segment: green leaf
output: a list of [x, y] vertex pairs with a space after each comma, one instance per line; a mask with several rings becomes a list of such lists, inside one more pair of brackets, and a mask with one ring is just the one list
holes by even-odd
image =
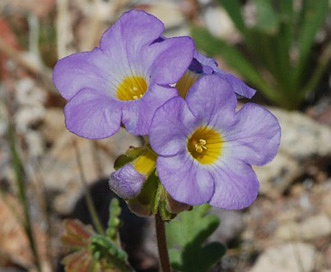
[[207, 205], [201, 205], [203, 206], [196, 207], [191, 211], [187, 211], [180, 214], [168, 224], [166, 226], [168, 247], [170, 248], [169, 253], [173, 268], [183, 272], [202, 272], [206, 271], [222, 257], [225, 253], [225, 248], [221, 243], [215, 242], [207, 244], [206, 243], [207, 238], [216, 230], [220, 222], [218, 217], [207, 213], [211, 206]]
[[112, 260], [116, 259], [120, 261], [127, 261], [127, 256], [126, 252], [122, 250], [119, 246], [107, 237], [102, 235], [94, 235], [91, 239], [91, 245], [93, 256], [97, 256], [98, 260], [100, 258], [107, 258], [108, 256], [112, 257], [109, 259]]
[[[91, 239], [91, 243], [90, 247], [91, 253], [96, 262], [106, 267], [114, 267], [115, 271], [129, 272], [133, 271], [128, 262], [128, 257], [126, 252], [119, 247], [116, 243], [109, 239], [109, 237], [101, 235], [94, 235]], [[102, 272], [106, 270], [101, 269]]]
[[240, 31], [245, 37], [247, 31], [244, 20], [242, 14], [241, 9], [241, 5], [240, 0], [230, 0], [232, 1], [226, 0], [218, 0], [219, 4], [224, 8], [230, 17], [239, 32]]
[[297, 16], [294, 11], [293, 2], [293, 0], [280, 0], [279, 4], [280, 20], [280, 25], [279, 34], [280, 34], [282, 38], [279, 42], [283, 44], [285, 48], [291, 48], [293, 44], [296, 24]]
[[268, 33], [276, 33], [278, 30], [279, 22], [279, 18], [273, 7], [273, 4], [271, 0], [255, 0], [255, 4], [257, 12], [256, 13], [256, 23], [255, 28], [261, 31]]
[[[318, 31], [325, 22], [327, 16], [330, 10], [328, 4], [328, 0], [304, 0], [303, 3], [303, 7], [301, 12], [300, 23], [299, 35], [298, 39], [299, 59], [297, 66], [296, 73], [297, 81], [301, 82], [304, 78], [304, 74], [307, 63], [311, 55], [311, 51]], [[304, 86], [298, 86], [299, 88]]]

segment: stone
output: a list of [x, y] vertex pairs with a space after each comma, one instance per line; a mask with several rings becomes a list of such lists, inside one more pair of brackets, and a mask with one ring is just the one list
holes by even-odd
[[331, 128], [327, 126], [318, 123], [303, 113], [297, 112], [291, 112], [276, 108], [268, 108], [278, 118], [282, 131], [281, 142], [279, 151], [274, 160], [265, 166], [261, 167], [254, 167], [261, 184], [261, 193], [266, 195], [272, 197], [282, 194], [293, 182], [297, 178], [303, 175], [308, 167], [301, 167], [306, 166], [322, 158], [329, 158], [331, 155]]
[[210, 32], [210, 33], [219, 38], [221, 38], [229, 42], [234, 44], [240, 40], [240, 35], [233, 24], [233, 23], [226, 11], [222, 8], [222, 7], [219, 6], [215, 7], [209, 7], [205, 9], [203, 16], [203, 18], [207, 27]]
[[253, 267], [249, 272], [280, 272], [278, 271], [287, 272], [310, 272], [317, 271], [315, 266], [318, 258], [316, 258], [317, 252], [315, 248], [311, 245], [303, 243], [288, 243], [281, 245], [272, 247], [265, 250], [259, 257], [257, 261]]
[[275, 236], [276, 239], [287, 240], [300, 240], [309, 241], [318, 239], [323, 238], [331, 234], [331, 222], [329, 218], [324, 214], [319, 214], [310, 217], [303, 221], [299, 223], [292, 221], [282, 225], [280, 225], [276, 231]]
[[253, 167], [257, 175], [260, 182], [260, 194], [266, 195], [273, 198], [284, 192], [292, 183], [295, 178], [300, 175], [302, 170], [298, 162], [281, 150], [280, 150], [276, 157], [270, 163], [266, 165], [261, 167], [255, 166]]
[[271, 110], [279, 120], [282, 130], [282, 136], [280, 150], [284, 150], [289, 155], [298, 160], [303, 161], [317, 157], [331, 156], [331, 128], [327, 126], [318, 123], [306, 115], [296, 111], [291, 112], [279, 109], [273, 108]]

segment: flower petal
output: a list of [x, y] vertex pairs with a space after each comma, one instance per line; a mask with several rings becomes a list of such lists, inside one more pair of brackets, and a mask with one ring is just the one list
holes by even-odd
[[189, 110], [184, 100], [179, 97], [175, 97], [167, 102], [156, 111], [151, 124], [149, 136], [150, 136], [150, 143], [154, 151], [160, 155], [165, 156], [172, 156], [180, 152], [183, 152], [186, 148], [186, 143], [187, 137], [190, 133], [190, 130], [186, 127], [191, 127], [193, 122], [194, 122], [192, 113]]
[[116, 57], [121, 51], [123, 56], [127, 54], [124, 52], [130, 52], [130, 55], [142, 57], [139, 54], [142, 47], [150, 44], [158, 38], [160, 37], [164, 30], [164, 26], [162, 22], [154, 16], [143, 11], [139, 10], [131, 10], [123, 14], [113, 26], [108, 30], [104, 34], [101, 40], [100, 44], [100, 48], [111, 55], [111, 57]]
[[217, 71], [215, 74], [226, 80], [232, 88], [233, 90], [236, 94], [238, 98], [246, 98], [251, 99], [255, 94], [256, 92], [257, 91], [251, 88], [247, 85], [240, 79], [233, 75], [220, 70], [221, 69], [217, 69]]
[[170, 38], [160, 42], [155, 43], [150, 46], [146, 52], [144, 56], [145, 60], [153, 64], [151, 67], [151, 76], [156, 83], [161, 84], [170, 84], [175, 83], [183, 76], [191, 62], [193, 58], [194, 50], [194, 44], [191, 38], [187, 37], [177, 37], [173, 38]]
[[224, 161], [212, 169], [211, 173], [214, 179], [215, 183], [215, 191], [209, 203], [210, 205], [218, 207], [224, 209], [242, 209], [252, 204], [258, 195], [259, 185], [256, 175], [251, 167], [245, 163], [234, 159], [229, 159]]
[[132, 102], [128, 102], [123, 105], [123, 116], [122, 121], [126, 129], [131, 133], [135, 135], [147, 135], [149, 132], [150, 125], [156, 109], [162, 105], [167, 101], [177, 95], [176, 89], [168, 87], [164, 87], [156, 85], [150, 87], [151, 90], [147, 92], [143, 98], [137, 101]]
[[92, 88], [101, 91], [106, 91], [109, 87], [107, 84], [110, 80], [108, 71], [109, 61], [100, 49], [96, 48], [93, 51], [78, 53], [68, 56], [58, 61], [54, 68], [53, 75], [53, 80], [56, 87], [64, 98], [68, 100], [70, 99], [83, 88]]
[[260, 106], [249, 103], [238, 111], [236, 118], [237, 118], [237, 123], [230, 129], [223, 131], [226, 141], [224, 148], [228, 150], [234, 157], [247, 163], [261, 166], [271, 161], [277, 153], [280, 144], [281, 130], [277, 118], [266, 109]]
[[190, 109], [195, 116], [202, 118], [202, 122], [211, 126], [217, 123], [218, 125], [223, 127], [231, 125], [234, 121], [235, 114], [235, 110], [237, 103], [236, 97], [233, 92], [230, 85], [224, 80], [214, 75], [207, 75], [202, 77], [193, 85], [191, 89], [188, 93], [186, 99]]
[[191, 205], [200, 205], [209, 201], [214, 192], [214, 181], [209, 172], [202, 168], [186, 153], [183, 153], [172, 157], [158, 157], [157, 164], [157, 169], [160, 180], [168, 193], [177, 201]]
[[197, 73], [209, 74], [213, 74], [217, 75], [228, 82], [232, 89], [236, 94], [239, 99], [243, 97], [251, 99], [255, 95], [256, 91], [248, 86], [240, 79], [235, 76], [220, 69], [217, 64], [216, 61], [203, 55], [195, 51], [194, 58], [189, 68], [189, 69]]
[[108, 137], [116, 133], [120, 128], [121, 113], [119, 105], [108, 97], [92, 89], [83, 89], [68, 102], [64, 110], [66, 119], [66, 125], [68, 130], [82, 137], [90, 139], [100, 139]]
[[217, 66], [218, 66], [216, 61], [214, 59], [210, 58], [207, 57], [201, 54], [197, 51], [195, 51], [194, 56], [194, 58], [189, 68], [192, 71], [198, 73], [202, 73], [206, 75], [210, 75], [210, 74], [214, 73], [214, 71], [218, 69]]
[[137, 196], [140, 192], [144, 184], [146, 177], [138, 172], [131, 164], [127, 164], [118, 170], [112, 173], [109, 180], [109, 185], [112, 190], [120, 197], [124, 199], [128, 199]]

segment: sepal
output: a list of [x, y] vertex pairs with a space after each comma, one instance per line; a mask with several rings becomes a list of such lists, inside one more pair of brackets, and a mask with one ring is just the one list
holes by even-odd
[[148, 179], [145, 184], [141, 192], [138, 196], [127, 201], [128, 206], [130, 210], [139, 216], [149, 216], [159, 214], [164, 221], [169, 221], [175, 217], [179, 213], [186, 210], [190, 210], [192, 207], [186, 204], [175, 201], [165, 190], [158, 177], [154, 172]]

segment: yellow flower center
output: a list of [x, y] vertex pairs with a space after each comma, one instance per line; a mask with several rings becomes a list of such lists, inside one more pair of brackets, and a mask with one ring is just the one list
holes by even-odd
[[134, 160], [132, 164], [135, 169], [141, 174], [147, 177], [148, 176], [155, 170], [156, 164], [157, 155], [150, 149], [148, 148], [146, 148], [145, 152], [142, 153], [139, 157]]
[[205, 127], [202, 128], [198, 128], [189, 138], [187, 144], [187, 148], [192, 157], [200, 163], [205, 165], [212, 164], [218, 160], [222, 153], [223, 141], [222, 137], [219, 132], [212, 129]]
[[130, 76], [132, 77], [126, 77], [118, 86], [116, 92], [117, 98], [121, 101], [131, 101], [141, 99], [147, 91], [148, 87], [146, 80], [142, 77], [134, 76]]
[[197, 80], [200, 76], [200, 75], [194, 73], [189, 71], [187, 71], [181, 79], [177, 82], [176, 87], [177, 90], [179, 95], [180, 96], [185, 99], [187, 94], [189, 90], [192, 86]]

